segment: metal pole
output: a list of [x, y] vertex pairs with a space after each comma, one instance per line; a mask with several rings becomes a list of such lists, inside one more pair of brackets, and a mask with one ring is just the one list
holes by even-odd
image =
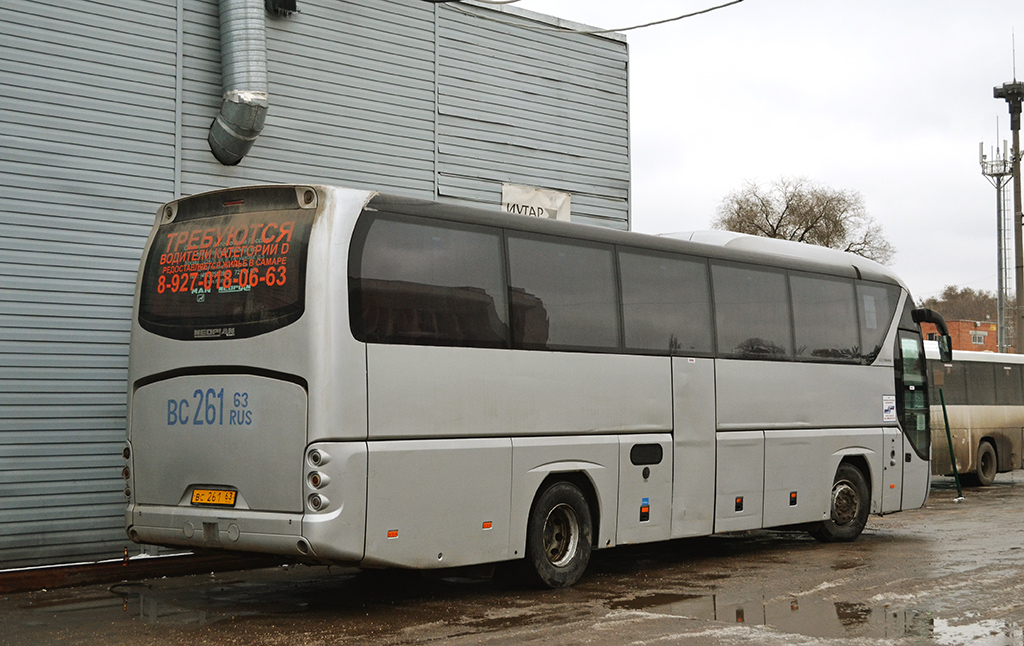
[[1016, 263], [1015, 284], [1015, 293], [1016, 308], [1015, 313], [1016, 339], [1015, 352], [1024, 354], [1024, 321], [1021, 316], [1024, 311], [1024, 243], [1022, 243], [1022, 227], [1024, 227], [1024, 219], [1022, 215], [1020, 163], [1021, 159], [1020, 138], [1020, 126], [1021, 102], [1019, 98], [1011, 106], [1011, 124], [1013, 144], [1012, 151], [1012, 168], [1014, 209], [1015, 259]]
[[994, 98], [1006, 99], [1010, 114], [1010, 125], [1013, 139], [1012, 162], [1014, 205], [1015, 276], [1015, 298], [1016, 308], [1014, 316], [1016, 331], [1015, 352], [1024, 354], [1024, 321], [1021, 316], [1024, 311], [1024, 241], [1022, 231], [1024, 224], [1024, 217], [1022, 217], [1020, 163], [1021, 156], [1019, 135], [1022, 99], [1024, 99], [1024, 84], [1016, 81], [994, 89]]
[[997, 233], [998, 237], [997, 252], [998, 256], [997, 267], [998, 271], [997, 284], [997, 352], [1002, 353], [1007, 352], [1005, 333], [1005, 320], [1006, 322], [1004, 297], [1005, 289], [1005, 269], [1004, 265], [1005, 251], [1004, 247], [1005, 239], [1003, 204], [1003, 189], [1002, 178], [997, 178], [996, 192], [997, 200]]
[[[1014, 349], [1019, 353], [1024, 352], [1024, 319], [1020, 318], [1024, 310], [1024, 247], [1022, 231], [1024, 224], [1024, 217], [1021, 213], [1021, 103], [1019, 98], [1015, 103], [1011, 103], [1011, 127], [1014, 132], [1013, 164], [1014, 170], [1014, 242], [1017, 248], [1016, 252], [1017, 272], [1014, 277], [1014, 287], [1017, 291], [1016, 297], [1017, 307], [1014, 317], [1014, 324], [1017, 328], [1017, 344]], [[1013, 113], [1013, 107], [1016, 103], [1017, 113]]]
[[955, 502], [959, 502], [963, 500], [963, 494], [956, 462], [955, 453], [951, 434], [946, 405], [944, 399], [943, 389], [939, 388], [939, 393], [949, 451], [949, 454], [958, 495]]

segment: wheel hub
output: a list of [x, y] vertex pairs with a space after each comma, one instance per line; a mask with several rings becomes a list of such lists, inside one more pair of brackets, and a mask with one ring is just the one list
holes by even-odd
[[562, 567], [571, 562], [577, 551], [580, 534], [580, 527], [579, 520], [574, 509], [569, 505], [563, 503], [556, 506], [550, 511], [545, 520], [543, 530], [543, 541], [545, 554], [553, 566]]
[[832, 493], [832, 510], [831, 515], [833, 522], [837, 525], [848, 525], [856, 519], [858, 514], [859, 504], [858, 496], [855, 488], [848, 481], [842, 481], [835, 484]]

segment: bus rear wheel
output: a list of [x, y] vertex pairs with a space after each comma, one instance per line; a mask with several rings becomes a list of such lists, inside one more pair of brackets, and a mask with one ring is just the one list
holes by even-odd
[[568, 482], [557, 482], [548, 487], [540, 496], [535, 503], [528, 520], [525, 562], [527, 573], [534, 583], [546, 588], [558, 588], [572, 585], [581, 577], [589, 562], [593, 533], [591, 515], [586, 499], [578, 487]]
[[831, 494], [830, 518], [814, 526], [810, 531], [812, 536], [822, 542], [847, 542], [855, 540], [862, 532], [866, 524], [869, 512], [870, 492], [863, 473], [853, 465], [843, 462], [837, 469]]
[[990, 486], [994, 481], [997, 471], [997, 462], [995, 450], [990, 442], [986, 441], [982, 441], [979, 445], [977, 464], [975, 475], [977, 482], [980, 486]]

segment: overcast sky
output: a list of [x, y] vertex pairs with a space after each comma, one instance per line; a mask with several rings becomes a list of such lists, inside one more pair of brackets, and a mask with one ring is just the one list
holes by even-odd
[[[629, 33], [632, 184], [632, 226], [635, 231], [655, 233], [708, 228], [722, 197], [748, 180], [767, 183], [782, 176], [804, 177], [832, 188], [857, 191], [898, 252], [893, 265], [920, 302], [950, 284], [994, 291], [997, 283], [995, 190], [980, 172], [978, 143], [991, 147], [1010, 137], [1007, 103], [993, 98], [993, 88], [1014, 80], [1012, 30], [1017, 29], [1017, 77], [1024, 81], [1024, 3], [1020, 0], [748, 0], [712, 13]], [[519, 0], [518, 7], [602, 28], [620, 28], [710, 7], [725, 0]]]

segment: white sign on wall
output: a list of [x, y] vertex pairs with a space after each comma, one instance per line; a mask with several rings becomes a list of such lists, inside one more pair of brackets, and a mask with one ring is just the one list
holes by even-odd
[[568, 221], [570, 220], [571, 198], [570, 194], [547, 189], [509, 184], [502, 184], [502, 210], [508, 213]]

